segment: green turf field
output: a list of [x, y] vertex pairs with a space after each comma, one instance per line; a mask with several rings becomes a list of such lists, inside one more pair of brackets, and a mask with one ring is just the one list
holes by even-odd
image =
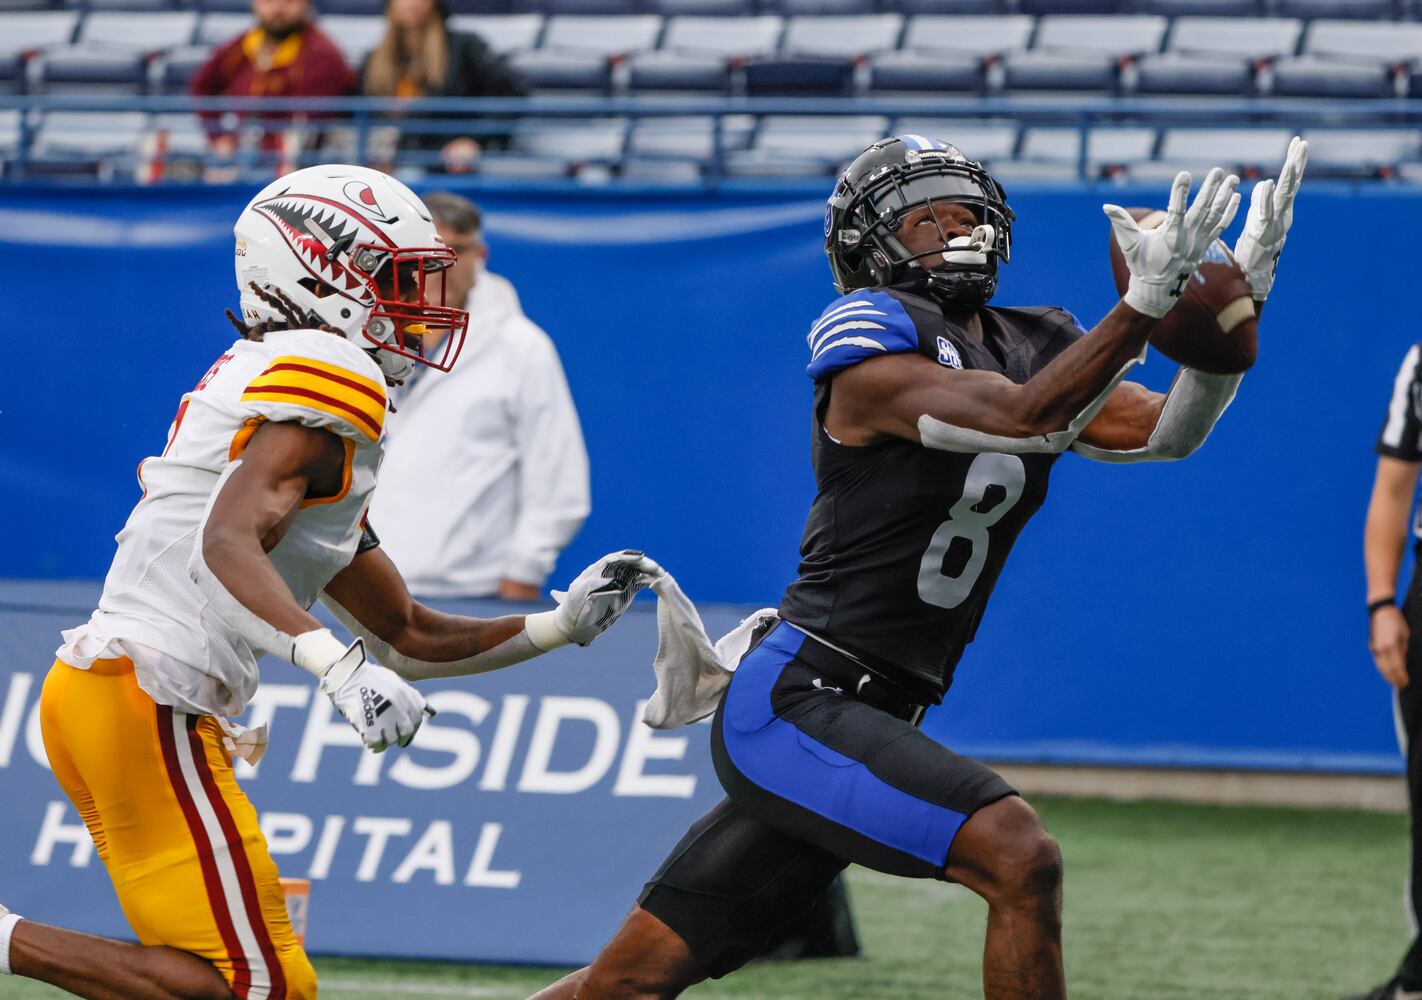
[[[1067, 865], [1065, 940], [1070, 993], [1078, 1000], [1329, 1000], [1387, 977], [1406, 943], [1401, 891], [1407, 861], [1404, 817], [1365, 813], [1044, 800], [1036, 803], [1062, 845]], [[909, 881], [854, 869], [849, 885], [865, 954], [862, 958], [758, 966], [689, 992], [690, 997], [792, 1000], [977, 997], [984, 905], [961, 888]], [[317, 959], [323, 1000], [482, 998], [518, 1000], [560, 976], [563, 970]], [[38, 1000], [61, 995], [52, 989], [12, 979], [0, 982], [3, 1000]]]

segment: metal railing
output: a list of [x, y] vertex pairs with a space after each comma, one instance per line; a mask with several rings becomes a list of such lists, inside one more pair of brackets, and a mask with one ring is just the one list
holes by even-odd
[[[521, 165], [561, 159], [556, 153], [533, 153], [529, 137], [541, 130], [596, 121], [622, 129], [622, 142], [593, 156], [568, 150], [565, 178], [534, 171], [541, 183], [576, 182], [590, 164], [600, 169], [599, 179], [616, 181], [629, 157], [625, 125], [635, 129], [659, 119], [696, 120], [695, 128], [710, 131], [699, 155], [664, 157], [697, 161], [699, 184], [714, 186], [736, 179], [733, 160], [767, 116], [872, 116], [893, 122], [911, 118], [1074, 128], [1081, 132], [1075, 175], [1084, 182], [1100, 179], [1099, 169], [1089, 161], [1086, 137], [1094, 129], [1141, 128], [1288, 129], [1422, 129], [1422, 100], [1398, 99], [1335, 101], [1148, 99], [961, 99], [641, 97], [430, 98], [412, 101], [380, 98], [218, 98], [55, 94], [51, 95], [0, 95], [0, 156], [5, 184], [75, 175], [119, 184], [220, 178], [249, 181], [300, 165], [337, 160], [371, 163], [413, 174], [445, 168], [440, 148], [446, 138], [469, 135], [489, 147], [478, 161], [506, 182], [519, 182]], [[89, 118], [85, 134], [51, 134], [47, 126], [77, 111], [99, 116], [139, 113], [149, 116], [124, 147], [122, 130], [112, 133], [118, 148], [106, 148], [103, 118]], [[821, 151], [799, 149], [808, 177], [823, 179], [855, 153], [830, 143]], [[206, 130], [238, 137], [234, 151], [220, 155], [206, 141]]]

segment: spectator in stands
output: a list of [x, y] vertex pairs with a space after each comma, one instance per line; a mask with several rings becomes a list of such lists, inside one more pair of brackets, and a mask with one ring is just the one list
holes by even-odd
[[1386, 419], [1376, 446], [1379, 457], [1365, 526], [1364, 549], [1371, 652], [1381, 676], [1396, 690], [1397, 723], [1404, 753], [1411, 814], [1411, 868], [1407, 902], [1414, 937], [1393, 978], [1383, 985], [1348, 1000], [1422, 1000], [1422, 938], [1417, 930], [1422, 918], [1422, 570], [1415, 570], [1403, 602], [1397, 600], [1397, 581], [1409, 539], [1422, 544], [1422, 520], [1411, 517], [1422, 460], [1422, 347], [1421, 343], [1410, 348], [1395, 379]]
[[[310, 0], [253, 0], [254, 27], [218, 48], [192, 78], [189, 91], [196, 96], [271, 97], [328, 97], [350, 94], [357, 80], [336, 44], [311, 23]], [[228, 157], [236, 150], [237, 140], [232, 130], [222, 128], [216, 114], [203, 114], [209, 125], [215, 154]], [[279, 143], [279, 132], [269, 129], [264, 145], [270, 148]]]
[[467, 198], [436, 192], [424, 197], [441, 236], [460, 256], [458, 265], [446, 272], [446, 302], [465, 305], [470, 314], [468, 339], [451, 372], [435, 379], [418, 375], [406, 384], [388, 424], [390, 440], [370, 520], [415, 593], [437, 596], [494, 596], [522, 600], [536, 599], [558, 556], [580, 528], [590, 510], [588, 461], [578, 418], [555, 347], [546, 334], [523, 314], [516, 292], [507, 280], [488, 271], [479, 210]]
[[[362, 71], [361, 90], [365, 95], [397, 98], [522, 96], [528, 91], [518, 74], [477, 35], [448, 29], [449, 10], [443, 0], [387, 0], [387, 29], [382, 41], [368, 57]], [[401, 148], [440, 152], [444, 169], [450, 172], [469, 172], [485, 144], [504, 138], [485, 135], [480, 137], [409, 133], [401, 137]]]

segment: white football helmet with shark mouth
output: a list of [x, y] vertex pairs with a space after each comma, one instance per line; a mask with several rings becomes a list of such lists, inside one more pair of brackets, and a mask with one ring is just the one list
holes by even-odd
[[332, 164], [305, 168], [281, 177], [259, 192], [242, 212], [234, 228], [236, 278], [244, 322], [287, 319], [281, 311], [258, 296], [250, 286], [281, 293], [305, 313], [308, 323], [332, 327], [363, 348], [369, 349], [391, 381], [404, 381], [417, 362], [448, 372], [463, 345], [469, 315], [462, 309], [444, 304], [444, 272], [458, 257], [438, 236], [428, 208], [406, 185], [379, 171], [355, 165]]

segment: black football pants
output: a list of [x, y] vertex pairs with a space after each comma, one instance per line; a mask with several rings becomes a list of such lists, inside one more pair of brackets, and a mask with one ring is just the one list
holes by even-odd
[[1410, 682], [1397, 696], [1405, 758], [1411, 822], [1411, 868], [1408, 887], [1410, 911], [1412, 915], [1414, 939], [1399, 968], [1403, 989], [1422, 992], [1422, 934], [1417, 931], [1422, 925], [1422, 563], [1414, 573], [1403, 608], [1412, 635], [1407, 652], [1407, 666]]

